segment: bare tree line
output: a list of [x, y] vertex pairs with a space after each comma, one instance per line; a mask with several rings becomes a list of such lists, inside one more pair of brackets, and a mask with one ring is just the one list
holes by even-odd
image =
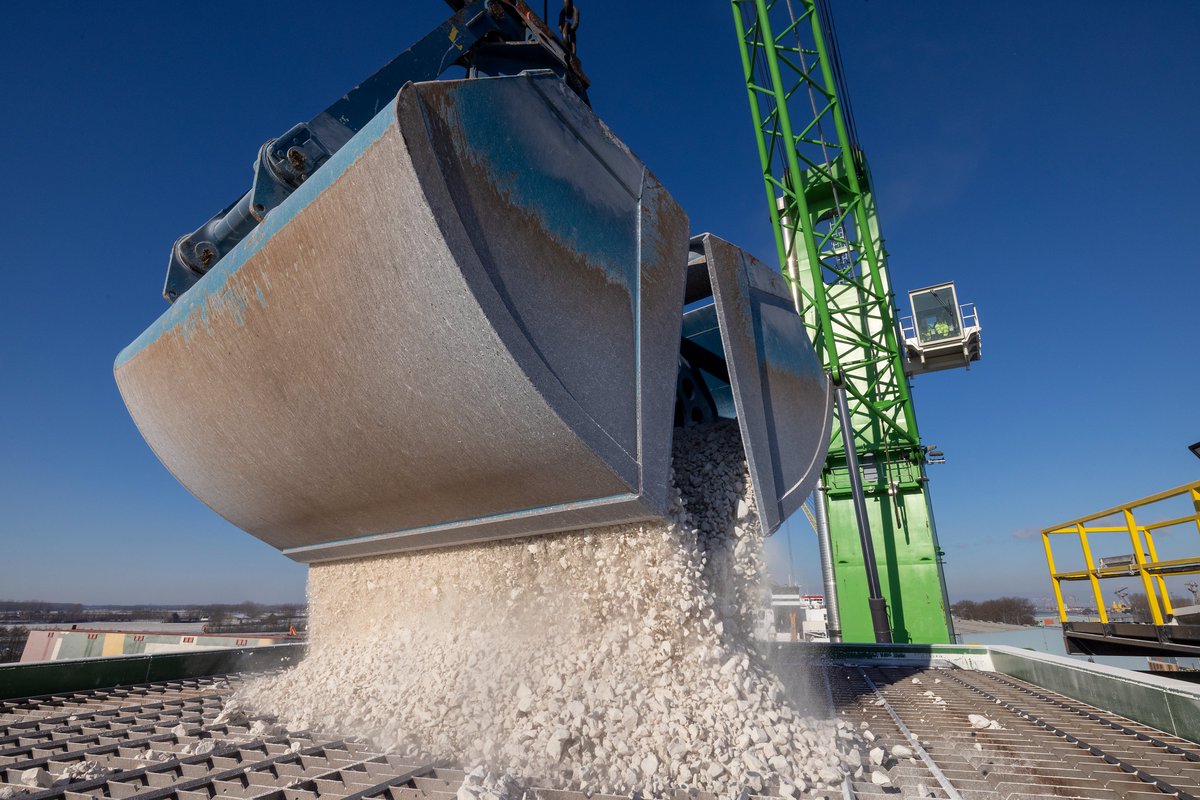
[[1034, 625], [1035, 619], [1036, 605], [1026, 598], [1014, 597], [1002, 597], [980, 602], [965, 600], [954, 603], [951, 608], [954, 615], [962, 619], [1018, 625]]

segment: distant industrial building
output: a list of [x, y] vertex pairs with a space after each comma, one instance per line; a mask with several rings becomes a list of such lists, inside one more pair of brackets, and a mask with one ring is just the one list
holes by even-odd
[[297, 640], [294, 636], [280, 635], [211, 634], [182, 632], [31, 628], [20, 661], [25, 662], [177, 652], [215, 648], [251, 647], [276, 644]]

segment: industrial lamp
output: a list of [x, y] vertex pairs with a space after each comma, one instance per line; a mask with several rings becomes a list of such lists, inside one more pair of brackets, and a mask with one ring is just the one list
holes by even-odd
[[1191, 445], [1187, 448], [1195, 455], [1200, 459], [1200, 442], [1197, 442]]

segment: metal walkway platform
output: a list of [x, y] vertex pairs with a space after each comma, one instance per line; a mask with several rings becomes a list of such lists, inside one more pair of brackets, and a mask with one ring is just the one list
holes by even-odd
[[[871, 767], [836, 791], [805, 797], [927, 797], [993, 800], [1052, 797], [1094, 800], [1200, 796], [1200, 746], [1006, 675], [940, 664], [910, 665], [799, 658], [786, 649], [775, 663], [790, 690], [805, 698], [815, 713], [829, 711], [856, 728], [868, 728], [888, 755], [882, 764], [894, 785], [882, 788], [871, 782]], [[27, 791], [26, 800], [83, 797], [208, 799], [216, 796], [270, 800], [317, 798], [392, 798], [398, 800], [453, 800], [465, 773], [454, 766], [415, 763], [330, 732], [287, 732], [251, 718], [218, 719], [223, 706], [243, 677], [229, 675], [0, 701], [0, 790]], [[110, 772], [36, 790], [21, 784], [23, 772], [41, 767], [56, 777], [70, 764], [91, 761]], [[579, 793], [535, 789], [539, 800], [583, 800]], [[980, 729], [972, 725], [970, 714], [983, 715], [1000, 727]], [[889, 755], [896, 744], [909, 750], [899, 758]], [[703, 796], [681, 792], [677, 796], [705, 800]]]
[[1064, 622], [1063, 627], [1063, 636], [1067, 652], [1075, 654], [1129, 656], [1163, 655], [1170, 656], [1200, 656], [1200, 626], [1192, 624], [1172, 625], [1157, 625], [1146, 623], [1108, 622]]

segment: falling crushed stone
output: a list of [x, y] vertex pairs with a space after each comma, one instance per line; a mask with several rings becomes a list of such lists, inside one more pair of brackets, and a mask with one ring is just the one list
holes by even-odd
[[459, 795], [509, 797], [523, 781], [553, 788], [659, 796], [678, 786], [729, 795], [771, 789], [787, 796], [840, 784], [864, 738], [828, 720], [815, 718], [789, 703], [781, 684], [755, 651], [752, 636], [764, 572], [761, 533], [736, 423], [676, 430], [670, 520], [500, 541], [454, 550], [437, 550], [312, 565], [309, 582], [311, 644], [306, 660], [288, 672], [255, 680], [238, 693], [247, 708], [276, 716], [292, 730], [312, 727], [365, 736], [378, 745], [406, 756], [441, 759], [475, 767]]

